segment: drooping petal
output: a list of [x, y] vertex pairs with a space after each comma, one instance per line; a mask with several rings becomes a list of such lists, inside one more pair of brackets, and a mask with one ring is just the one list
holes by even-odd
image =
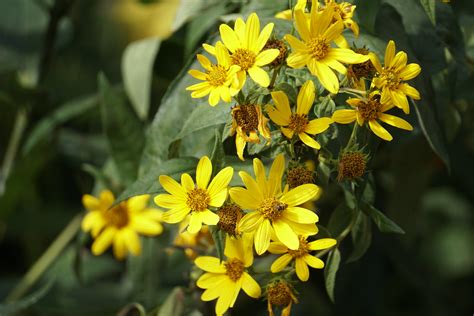
[[261, 293], [261, 289], [258, 283], [246, 272], [245, 271], [242, 275], [242, 288], [246, 294], [253, 298], [257, 298], [260, 297]]
[[255, 249], [256, 253], [260, 255], [262, 254], [268, 249], [270, 242], [272, 232], [272, 228], [269, 220], [268, 219], [264, 219], [263, 221], [258, 227], [255, 233], [254, 239]]
[[383, 139], [387, 141], [391, 141], [393, 138], [387, 130], [383, 127], [375, 120], [370, 120], [369, 122], [369, 126], [372, 131], [378, 136]]
[[99, 255], [103, 253], [112, 243], [115, 236], [118, 230], [114, 227], [107, 227], [95, 240], [93, 244], [91, 249], [93, 254], [95, 255]]
[[303, 143], [312, 148], [318, 149], [318, 151], [321, 147], [321, 145], [315, 140], [307, 134], [303, 132], [301, 133], [299, 133], [298, 136]]
[[320, 82], [329, 92], [333, 93], [337, 93], [339, 89], [339, 82], [337, 77], [333, 71], [326, 65], [322, 63], [318, 62], [313, 59], [308, 65], [308, 67], [313, 74], [318, 78]]
[[279, 257], [272, 263], [271, 268], [270, 268], [272, 273], [276, 273], [281, 271], [290, 263], [293, 258], [290, 254], [286, 253]]
[[296, 258], [295, 263], [296, 273], [299, 279], [304, 282], [308, 280], [309, 278], [309, 270], [307, 265], [305, 261], [301, 258]]
[[392, 126], [402, 129], [410, 131], [414, 129], [413, 128], [410, 123], [409, 123], [403, 119], [400, 118], [389, 114], [381, 113], [379, 115], [379, 119], [384, 122]]

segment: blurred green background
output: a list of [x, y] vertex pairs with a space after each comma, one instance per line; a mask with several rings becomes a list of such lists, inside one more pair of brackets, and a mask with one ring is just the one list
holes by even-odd
[[[194, 52], [206, 38], [215, 34], [218, 25], [235, 14], [256, 11], [260, 16], [270, 17], [288, 5], [288, 1], [252, 0], [205, 1], [201, 0], [0, 0], [0, 301], [4, 300], [25, 274], [76, 215], [82, 213], [81, 196], [92, 191], [105, 176], [110, 165], [110, 146], [104, 132], [96, 77], [103, 72], [119, 96], [128, 96], [127, 106], [142, 132], [146, 132], [169, 85], [194, 56]], [[432, 0], [355, 1], [358, 21], [364, 34], [387, 41], [391, 39], [422, 67], [422, 75], [415, 83], [423, 98], [408, 119], [416, 127], [413, 133], [394, 132], [394, 142], [381, 144], [371, 166], [376, 186], [375, 205], [406, 230], [404, 235], [383, 234], [375, 229], [366, 237], [368, 250], [359, 261], [343, 264], [337, 276], [335, 305], [331, 303], [324, 289], [323, 272], [313, 271], [309, 284], [297, 285], [301, 303], [293, 307], [293, 315], [471, 315], [474, 311], [474, 93], [474, 2], [454, 0], [447, 4]], [[109, 254], [94, 259], [87, 250], [90, 240], [79, 233], [23, 299], [15, 303], [0, 303], [0, 315], [140, 315], [137, 308], [122, 308], [133, 301], [142, 304], [150, 315], [199, 315], [213, 312], [213, 304], [204, 305], [197, 295], [175, 287], [189, 285], [188, 265], [180, 252], [163, 252], [171, 237], [167, 235], [160, 237], [161, 249], [151, 240], [144, 240], [146, 260], [115, 261]], [[231, 315], [248, 313], [265, 315], [266, 305], [240, 297]], [[326, 224], [335, 204], [327, 195], [320, 203], [321, 222]], [[182, 303], [183, 311], [176, 310], [176, 301]], [[129, 75], [130, 66], [140, 69]]]

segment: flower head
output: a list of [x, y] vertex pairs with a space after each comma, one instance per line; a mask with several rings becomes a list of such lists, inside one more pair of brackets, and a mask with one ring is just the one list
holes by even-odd
[[[333, 23], [335, 13], [333, 7], [328, 7], [321, 11], [318, 10], [317, 6], [312, 6], [309, 23], [304, 11], [300, 10], [295, 10], [295, 19], [296, 27], [301, 38], [301, 40], [289, 34], [284, 37], [289, 43], [293, 51], [287, 58], [287, 65], [293, 68], [300, 68], [306, 65], [311, 73], [316, 76], [323, 86], [332, 93], [337, 93], [339, 89], [339, 81], [333, 70], [345, 75], [346, 73], [346, 68], [342, 63], [352, 64], [366, 61], [370, 57], [358, 54], [349, 49], [332, 47], [331, 43], [340, 38], [341, 34], [344, 29], [344, 24], [342, 20], [337, 20]], [[335, 43], [339, 45], [341, 41], [337, 40]]]
[[310, 136], [324, 132], [332, 122], [332, 119], [327, 117], [310, 120], [308, 118], [309, 112], [315, 99], [315, 88], [314, 84], [311, 80], [307, 80], [303, 85], [299, 92], [297, 100], [296, 112], [292, 112], [290, 107], [288, 98], [284, 92], [280, 91], [276, 91], [271, 93], [275, 106], [267, 105], [266, 109], [271, 120], [281, 127], [281, 131], [286, 137], [290, 139], [297, 135], [300, 140], [308, 146], [316, 149], [320, 149], [320, 144]]
[[205, 290], [200, 297], [204, 301], [209, 301], [217, 299], [215, 309], [216, 315], [223, 315], [231, 306], [232, 308], [242, 288], [247, 295], [253, 298], [258, 298], [261, 294], [261, 289], [259, 285], [246, 270], [253, 262], [253, 255], [251, 245], [251, 237], [243, 235], [242, 239], [226, 238], [226, 242], [224, 254], [228, 259], [221, 262], [219, 258], [206, 256], [196, 258], [195, 265], [206, 272], [197, 281], [197, 286]]
[[196, 185], [189, 174], [185, 173], [181, 175], [181, 185], [169, 176], [161, 175], [158, 181], [169, 194], [160, 194], [155, 197], [155, 204], [170, 210], [163, 214], [163, 221], [169, 223], [177, 223], [183, 221], [189, 213], [190, 215], [189, 224], [186, 230], [191, 233], [196, 233], [200, 231], [203, 223], [209, 225], [216, 225], [219, 220], [219, 216], [208, 208], [213, 207], [221, 207], [227, 198], [227, 187], [233, 175], [233, 167], [227, 167], [220, 171], [211, 182], [212, 166], [210, 159], [205, 155], [200, 160], [197, 166], [196, 175]]
[[295, 250], [289, 249], [286, 245], [281, 242], [272, 242], [269, 247], [269, 252], [275, 254], [281, 254], [281, 256], [275, 260], [271, 266], [271, 272], [276, 273], [282, 271], [289, 263], [293, 261], [295, 262], [296, 274], [301, 281], [307, 281], [309, 278], [309, 272], [308, 265], [316, 269], [322, 269], [324, 266], [324, 262], [320, 259], [314, 256], [310, 255], [310, 251], [320, 250], [330, 248], [337, 244], [337, 240], [330, 238], [325, 238], [310, 242], [308, 242], [306, 236], [299, 236], [299, 247]]
[[[267, 87], [270, 83], [270, 79], [267, 73], [261, 67], [270, 64], [281, 52], [277, 49], [263, 49], [273, 30], [274, 24], [270, 22], [260, 31], [260, 22], [258, 16], [252, 12], [245, 23], [241, 18], [236, 19], [234, 30], [224, 23], [219, 28], [222, 41], [230, 52], [231, 64], [241, 67], [238, 75], [241, 86], [243, 86], [246, 80], [247, 72], [253, 80], [263, 87]], [[207, 46], [208, 51], [213, 51], [211, 47]]]
[[241, 160], [244, 160], [243, 153], [247, 142], [256, 143], [260, 143], [260, 139], [258, 133], [268, 140], [271, 138], [269, 129], [267, 125], [268, 119], [263, 115], [260, 104], [244, 104], [242, 105], [236, 105], [232, 110], [232, 127], [230, 132], [231, 136], [237, 133], [235, 142], [238, 156]]
[[393, 138], [389, 132], [385, 128], [380, 125], [379, 120], [395, 127], [410, 131], [414, 128], [406, 121], [393, 115], [387, 114], [385, 112], [394, 107], [393, 106], [387, 94], [381, 96], [377, 91], [373, 91], [367, 98], [348, 98], [347, 103], [354, 108], [352, 109], [346, 109], [336, 110], [333, 114], [332, 118], [335, 122], [343, 124], [348, 124], [357, 120], [357, 123], [361, 126], [365, 123], [367, 123], [372, 132], [384, 140], [391, 141]]
[[128, 252], [138, 256], [141, 252], [141, 244], [138, 234], [149, 236], [154, 236], [160, 234], [163, 230], [161, 223], [162, 212], [156, 209], [147, 207], [150, 196], [148, 195], [135, 196], [114, 206], [115, 197], [110, 190], [105, 190], [100, 193], [99, 198], [86, 194], [82, 200], [85, 207], [89, 210], [82, 222], [82, 229], [87, 232], [90, 231], [95, 240], [92, 246], [92, 253], [95, 255], [100, 255], [113, 244], [113, 251], [116, 258], [121, 259], [125, 258]]
[[362, 177], [365, 173], [367, 165], [368, 156], [360, 151], [345, 151], [340, 155], [338, 163], [338, 173], [337, 180], [341, 181], [345, 179], [352, 180]]
[[323, 10], [327, 8], [332, 8], [334, 11], [334, 19], [342, 21], [345, 27], [351, 29], [355, 36], [359, 36], [359, 27], [357, 23], [352, 19], [356, 8], [356, 5], [348, 2], [344, 2], [338, 3], [334, 0], [324, 0], [325, 6]]
[[209, 104], [214, 107], [219, 101], [221, 99], [225, 102], [231, 102], [231, 97], [237, 94], [241, 88], [236, 74], [240, 69], [240, 67], [232, 64], [227, 50], [221, 42], [216, 42], [215, 53], [217, 60], [217, 64], [212, 64], [208, 58], [200, 54], [196, 55], [198, 60], [206, 72], [202, 72], [194, 69], [190, 70], [189, 74], [203, 82], [189, 86], [185, 89], [193, 91], [190, 95], [194, 98], [200, 98], [209, 95]]
[[213, 244], [213, 240], [210, 232], [208, 226], [203, 226], [199, 232], [195, 233], [190, 233], [185, 229], [189, 224], [189, 217], [188, 217], [180, 223], [179, 227], [178, 232], [172, 244], [183, 249], [187, 257], [193, 260], [197, 257], [198, 253], [198, 249], [207, 249], [208, 246]]
[[293, 287], [287, 282], [279, 278], [279, 280], [269, 283], [266, 288], [267, 298], [268, 304], [267, 308], [268, 310], [269, 316], [274, 316], [273, 306], [283, 307], [281, 314], [283, 316], [289, 316], [291, 313], [291, 308], [293, 303], [299, 303], [295, 295]]
[[297, 235], [302, 234], [310, 235], [318, 232], [315, 224], [318, 220], [318, 216], [314, 212], [298, 206], [312, 199], [319, 194], [320, 188], [314, 184], [304, 184], [286, 192], [282, 192], [282, 178], [285, 167], [285, 160], [283, 155], [279, 155], [273, 162], [268, 178], [266, 177], [264, 165], [257, 157], [253, 161], [255, 179], [244, 171], [238, 172], [246, 188], [238, 187], [231, 188], [229, 192], [231, 199], [243, 209], [250, 211], [240, 221], [238, 229], [243, 232], [255, 232], [254, 243], [257, 254], [263, 254], [268, 248], [272, 235], [276, 237], [291, 249], [298, 249], [299, 242]]
[[370, 58], [378, 73], [372, 82], [374, 86], [381, 90], [383, 99], [390, 99], [396, 107], [401, 108], [407, 115], [410, 111], [407, 96], [416, 100], [420, 100], [420, 94], [417, 89], [404, 82], [405, 81], [415, 78], [421, 72], [421, 68], [418, 64], [414, 63], [407, 64], [407, 55], [405, 52], [401, 51], [395, 54], [396, 50], [395, 43], [391, 39], [386, 48], [384, 62], [383, 68], [378, 58], [375, 54], [369, 54]]

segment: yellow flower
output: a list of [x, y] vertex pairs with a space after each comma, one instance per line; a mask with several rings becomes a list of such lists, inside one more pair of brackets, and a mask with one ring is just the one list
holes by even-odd
[[414, 63], [407, 64], [407, 55], [405, 52], [401, 51], [395, 54], [396, 50], [395, 43], [391, 39], [386, 48], [383, 68], [378, 58], [375, 54], [369, 54], [370, 58], [378, 73], [376, 77], [373, 80], [373, 85], [382, 90], [382, 96], [385, 98], [391, 99], [394, 105], [402, 109], [407, 115], [410, 111], [407, 96], [408, 96], [416, 100], [420, 100], [420, 94], [417, 89], [403, 82], [414, 78], [421, 72], [421, 68], [418, 64]]
[[298, 206], [312, 199], [319, 194], [320, 188], [314, 184], [305, 184], [297, 187], [287, 192], [282, 192], [282, 178], [285, 167], [285, 160], [283, 155], [278, 155], [274, 161], [267, 180], [263, 164], [257, 157], [253, 161], [255, 180], [247, 173], [243, 171], [238, 173], [247, 188], [238, 187], [230, 188], [229, 193], [232, 200], [245, 210], [251, 210], [240, 220], [238, 229], [242, 232], [255, 232], [254, 243], [257, 254], [262, 255], [268, 248], [272, 234], [290, 248], [295, 250], [299, 247], [298, 234], [312, 235], [317, 233], [317, 225], [318, 217], [314, 212]]
[[300, 140], [308, 146], [316, 149], [320, 149], [320, 144], [310, 136], [307, 134], [314, 135], [324, 132], [329, 126], [333, 122], [331, 118], [327, 117], [310, 120], [308, 118], [308, 114], [315, 99], [315, 88], [314, 84], [311, 80], [307, 80], [302, 86], [298, 94], [296, 112], [291, 111], [288, 98], [284, 92], [280, 91], [276, 91], [271, 93], [276, 108], [271, 105], [267, 105], [266, 110], [271, 120], [281, 127], [281, 131], [287, 138], [292, 139], [296, 134]]
[[[291, 21], [293, 18], [293, 9], [289, 9], [277, 13], [275, 16], [277, 18], [286, 20]], [[294, 10], [305, 10], [307, 2], [307, 0], [298, 0], [295, 6], [294, 5]]]
[[238, 157], [242, 160], [244, 160], [243, 153], [247, 142], [256, 143], [260, 143], [258, 132], [265, 138], [268, 140], [271, 138], [270, 131], [267, 125], [268, 119], [263, 114], [260, 105], [252, 104], [247, 104], [243, 105], [238, 105], [233, 108], [231, 113], [233, 118], [230, 134], [232, 136], [237, 132], [235, 143]]
[[[264, 47], [272, 32], [274, 25], [273, 23], [267, 24], [260, 33], [260, 22], [258, 16], [253, 12], [245, 22], [240, 18], [236, 19], [234, 30], [224, 23], [219, 28], [222, 41], [231, 53], [231, 64], [240, 66], [240, 71], [237, 73], [241, 87], [245, 84], [247, 72], [253, 80], [263, 87], [269, 87], [270, 79], [266, 71], [260, 68], [272, 62], [280, 53], [278, 49], [272, 49], [262, 50]], [[212, 48], [207, 47], [212, 53]]]
[[180, 223], [178, 233], [173, 241], [173, 245], [183, 248], [185, 253], [187, 257], [194, 260], [197, 256], [196, 248], [200, 248], [207, 249], [208, 246], [213, 244], [213, 240], [211, 235], [207, 226], [203, 226], [199, 232], [192, 234], [187, 231], [186, 228], [189, 224], [189, 217]]
[[357, 23], [352, 19], [356, 8], [356, 6], [351, 3], [345, 2], [338, 3], [334, 0], [325, 0], [325, 8], [332, 8], [334, 11], [335, 19], [343, 22], [345, 27], [351, 29], [355, 36], [359, 36], [359, 27]]
[[84, 205], [89, 211], [82, 221], [82, 229], [87, 232], [90, 231], [94, 239], [92, 246], [92, 253], [95, 255], [100, 255], [113, 244], [113, 251], [116, 258], [121, 259], [125, 258], [128, 252], [138, 256], [141, 252], [141, 244], [138, 234], [149, 236], [154, 236], [162, 233], [163, 228], [160, 222], [162, 216], [162, 212], [156, 209], [147, 207], [150, 196], [144, 195], [133, 197], [114, 206], [112, 206], [115, 200], [113, 193], [108, 190], [105, 190], [100, 193], [99, 198], [86, 194], [82, 199]]
[[[324, 87], [332, 93], [337, 93], [339, 89], [339, 82], [337, 77], [332, 69], [342, 74], [346, 75], [346, 68], [342, 63], [354, 64], [366, 61], [370, 57], [358, 54], [349, 49], [332, 47], [330, 43], [340, 37], [345, 25], [340, 20], [332, 23], [334, 16], [334, 9], [329, 7], [320, 12], [314, 5], [311, 10], [309, 25], [305, 14], [302, 10], [295, 11], [295, 21], [298, 32], [302, 40], [299, 40], [295, 37], [289, 34], [285, 35], [285, 38], [291, 46], [293, 51], [286, 60], [289, 67], [296, 68], [300, 68], [306, 65], [312, 74], [316, 76]], [[338, 46], [341, 41], [335, 41]]]
[[217, 42], [215, 49], [217, 64], [212, 64], [204, 55], [198, 54], [197, 59], [206, 71], [205, 73], [194, 69], [190, 70], [188, 73], [197, 79], [205, 81], [200, 83], [189, 86], [185, 89], [193, 91], [191, 94], [192, 98], [200, 98], [209, 95], [209, 104], [214, 107], [219, 101], [221, 99], [225, 102], [231, 102], [231, 98], [237, 94], [241, 88], [236, 74], [240, 70], [240, 66], [232, 65], [228, 51], [221, 42]]
[[296, 250], [288, 249], [287, 246], [280, 242], [272, 242], [269, 247], [269, 252], [275, 254], [283, 254], [275, 260], [271, 266], [271, 272], [276, 273], [282, 271], [291, 261], [295, 261], [296, 274], [301, 281], [307, 281], [309, 278], [309, 272], [308, 265], [316, 269], [322, 269], [324, 266], [324, 262], [320, 259], [314, 256], [310, 255], [310, 251], [320, 250], [330, 248], [337, 244], [337, 240], [330, 238], [325, 238], [310, 242], [306, 241], [307, 237], [300, 236], [299, 241], [299, 248]]
[[378, 92], [372, 92], [367, 99], [353, 98], [349, 98], [346, 102], [354, 108], [352, 109], [346, 109], [336, 110], [333, 114], [332, 118], [336, 123], [347, 124], [357, 121], [360, 126], [367, 122], [370, 129], [379, 137], [387, 141], [391, 141], [393, 138], [389, 132], [385, 128], [380, 125], [379, 120], [395, 127], [410, 131], [414, 128], [406, 121], [398, 117], [384, 113], [393, 107], [392, 103], [387, 94], [381, 96]]
[[163, 221], [169, 223], [177, 223], [183, 221], [189, 213], [190, 215], [189, 224], [186, 230], [191, 233], [196, 233], [200, 231], [203, 223], [209, 225], [216, 225], [219, 220], [218, 215], [211, 211], [209, 207], [221, 207], [226, 200], [228, 191], [227, 187], [233, 175], [233, 167], [227, 167], [220, 171], [211, 182], [212, 166], [210, 159], [205, 155], [200, 160], [197, 166], [196, 175], [196, 186], [190, 175], [186, 173], [181, 175], [181, 185], [169, 176], [163, 175], [159, 176], [159, 181], [162, 186], [169, 194], [160, 194], [155, 197], [155, 203], [159, 206], [170, 209], [163, 214]]
[[258, 298], [261, 294], [261, 289], [259, 285], [246, 270], [253, 262], [253, 257], [251, 240], [244, 235], [242, 239], [226, 238], [226, 244], [224, 253], [228, 260], [220, 262], [219, 258], [205, 256], [196, 258], [195, 263], [198, 267], [206, 272], [197, 281], [197, 286], [205, 290], [201, 296], [202, 301], [209, 301], [217, 299], [215, 309], [216, 315], [222, 315], [231, 307], [233, 307], [236, 300], [241, 289], [248, 295], [253, 298]]

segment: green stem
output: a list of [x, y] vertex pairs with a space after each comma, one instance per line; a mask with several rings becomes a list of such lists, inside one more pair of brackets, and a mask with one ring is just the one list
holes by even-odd
[[17, 114], [14, 125], [13, 130], [5, 155], [4, 159], [3, 164], [0, 170], [0, 196], [2, 196], [5, 190], [6, 182], [11, 171], [12, 166], [16, 156], [20, 142], [26, 127], [27, 121], [27, 115], [25, 109], [20, 109]]
[[353, 129], [347, 144], [345, 148], [345, 150], [349, 149], [355, 142], [357, 138], [357, 131], [359, 124], [358, 126], [357, 120], [354, 124]]
[[80, 227], [82, 216], [77, 214], [66, 227], [43, 254], [28, 271], [17, 285], [9, 294], [5, 300], [5, 302], [9, 303], [17, 300], [27, 293], [30, 288], [36, 283], [43, 274], [51, 265], [69, 243], [76, 235]]
[[281, 67], [277, 67], [275, 68], [274, 68], [272, 76], [270, 83], [268, 87], [269, 90], [273, 90], [275, 82], [277, 78], [280, 68]]

